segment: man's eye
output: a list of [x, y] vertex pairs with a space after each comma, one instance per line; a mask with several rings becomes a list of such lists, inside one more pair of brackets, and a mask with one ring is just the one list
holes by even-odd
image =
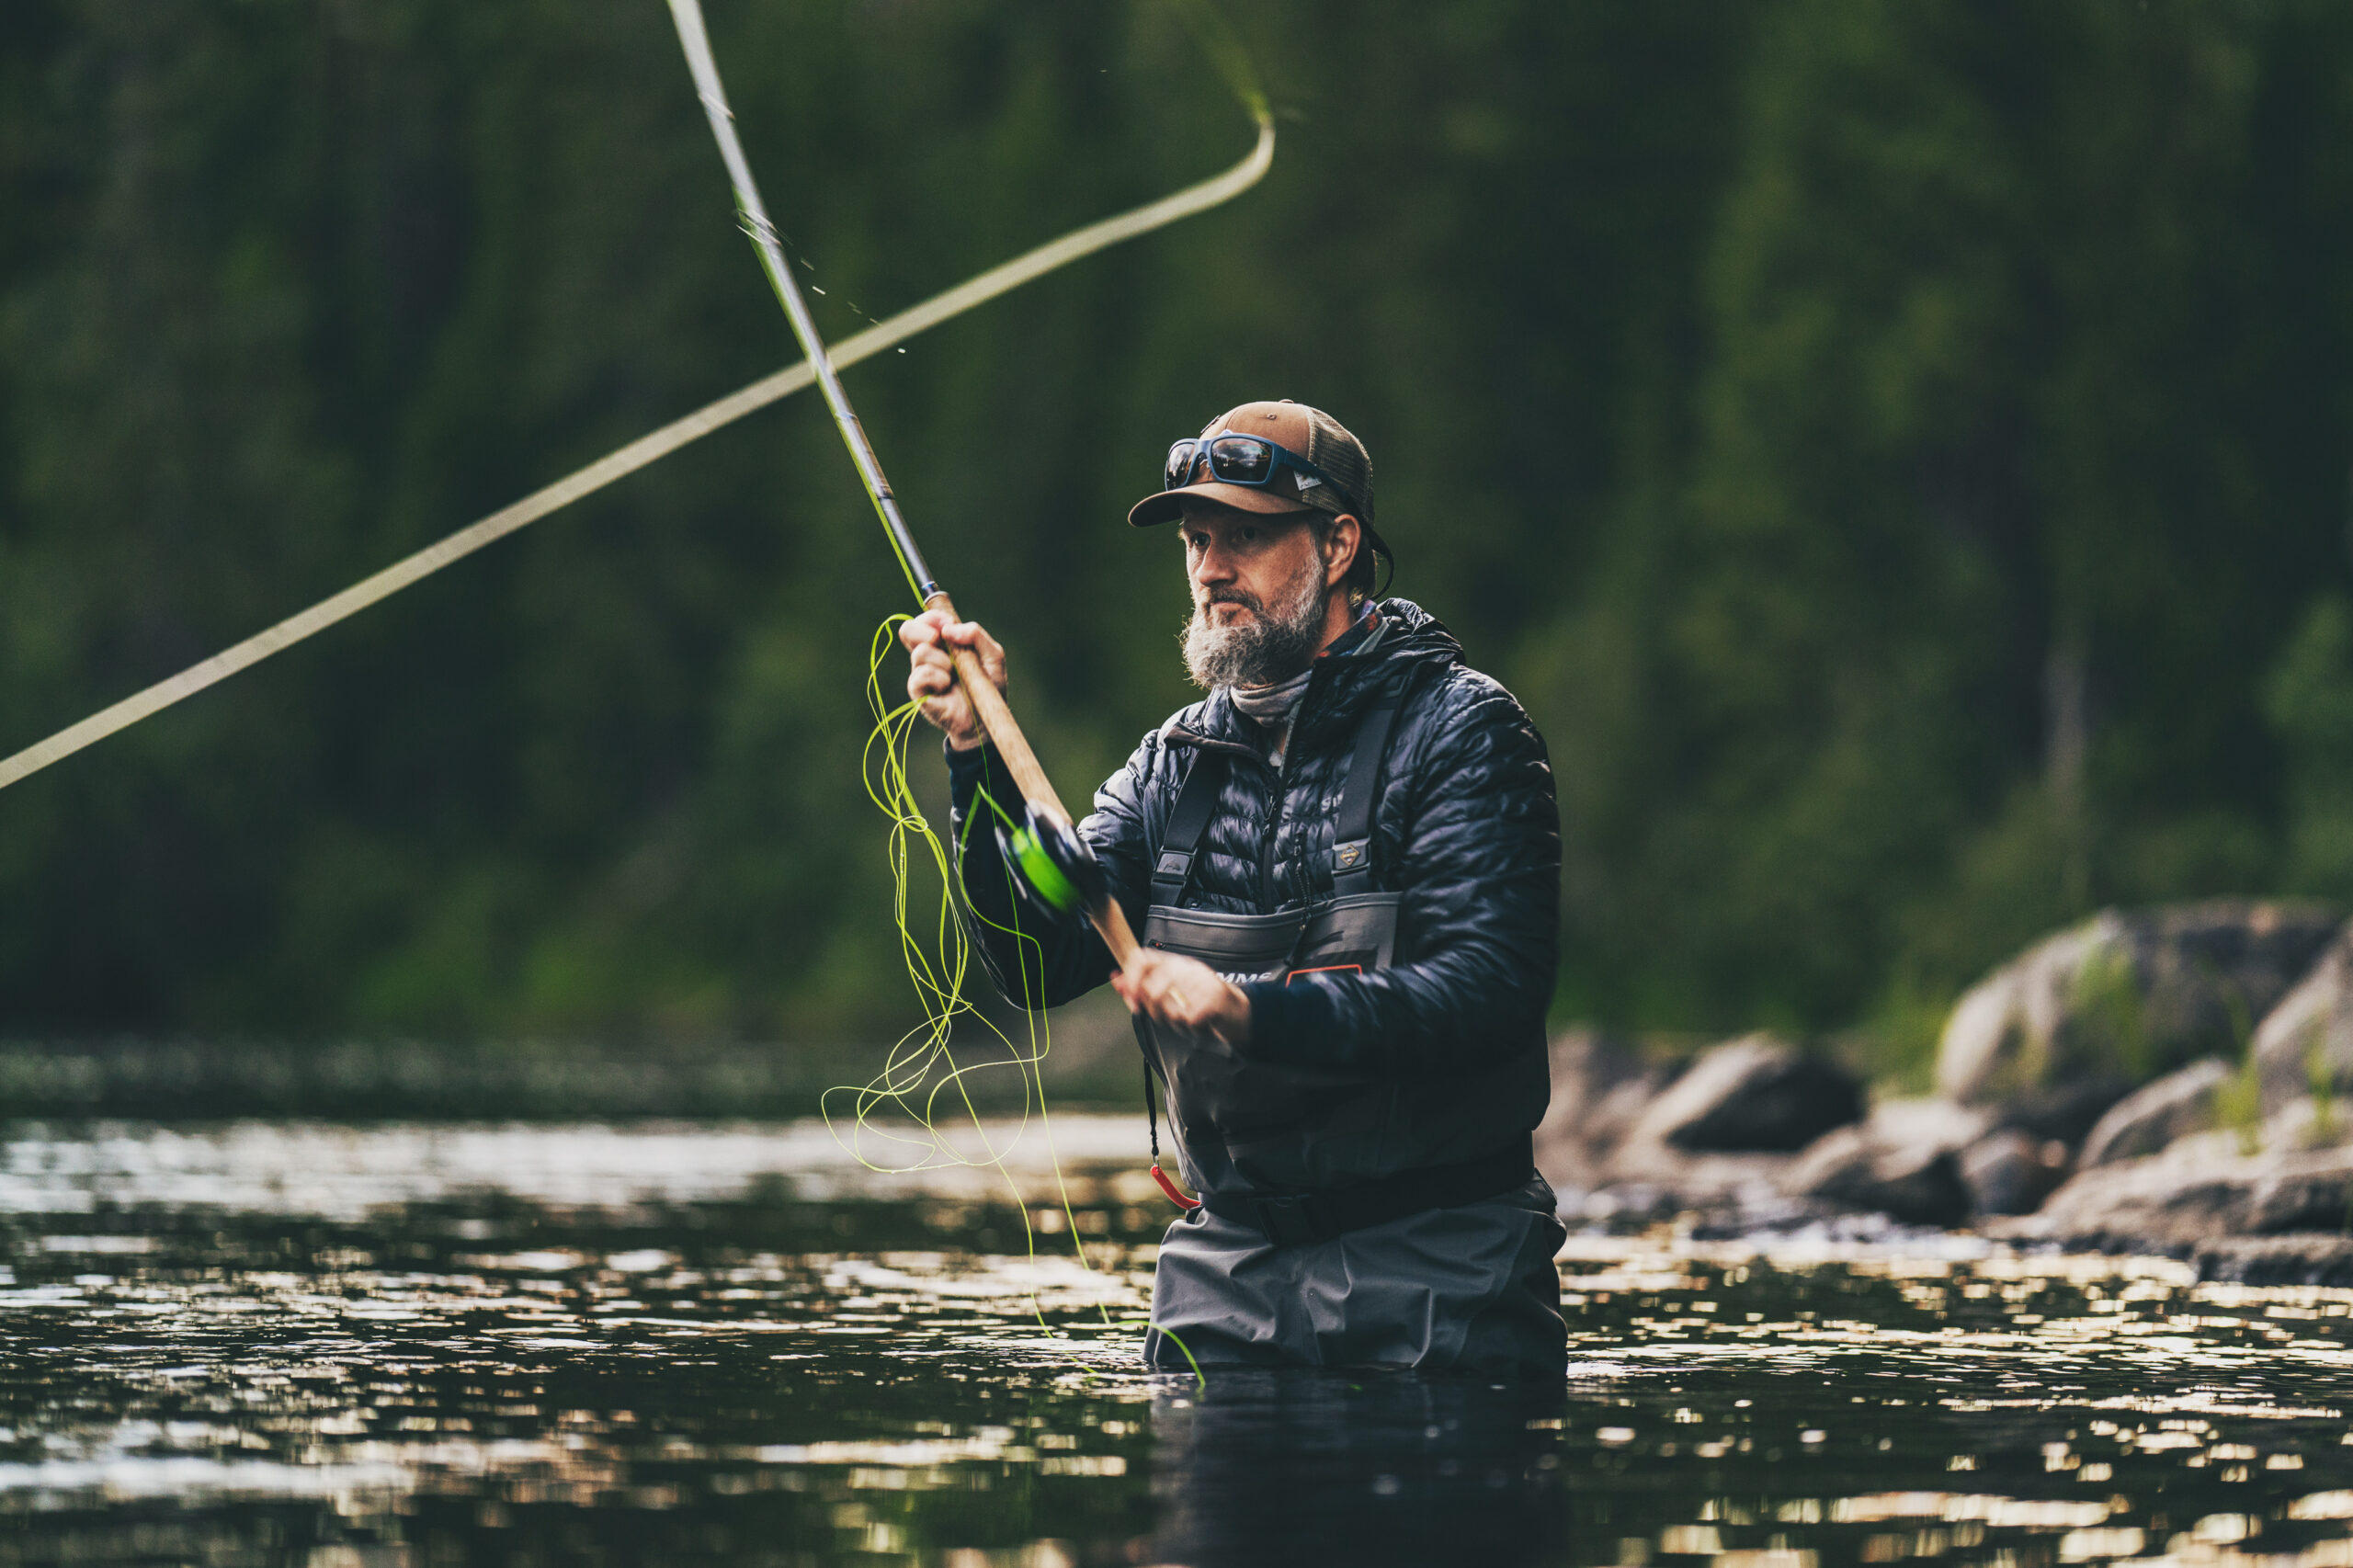
[[1239, 530], [1240, 540], [1245, 543], [1256, 542], [1258, 537], [1258, 531], [1254, 528], [1245, 527]]

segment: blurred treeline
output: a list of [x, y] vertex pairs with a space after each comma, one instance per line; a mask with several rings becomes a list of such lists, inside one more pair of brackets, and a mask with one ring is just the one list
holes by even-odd
[[[2353, 616], [2346, 598], [2353, 414], [2353, 6], [2314, 4], [1267, 2], [1234, 12], [1285, 119], [1273, 174], [1237, 204], [1036, 284], [848, 377], [936, 567], [1014, 649], [1017, 706], [1074, 797], [1186, 696], [1172, 642], [1184, 602], [1174, 540], [1120, 526], [1172, 438], [1243, 398], [1288, 395], [1326, 406], [1369, 440], [1399, 579], [1529, 702], [1552, 744], [1569, 847], [1562, 1013], [1647, 1028], [1859, 1028], [1900, 1056], [1958, 985], [2026, 937], [2097, 904], [2228, 892], [2353, 892]], [[795, 356], [745, 244], [659, 0], [12, 0], [0, 22], [0, 750], [28, 743]], [[883, 833], [858, 778], [869, 633], [906, 595], [813, 394], [731, 429], [241, 679], [0, 796], [0, 1029], [815, 1039], [893, 1033], [915, 1013], [889, 927]], [[1069, 227], [1208, 175], [1247, 149], [1247, 119], [1163, 0], [711, 0], [713, 36], [768, 197], [840, 335]]]

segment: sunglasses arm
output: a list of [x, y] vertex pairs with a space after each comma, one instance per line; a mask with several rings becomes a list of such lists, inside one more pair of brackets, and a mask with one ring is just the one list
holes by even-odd
[[[999, 689], [984, 672], [975, 653], [968, 648], [950, 646], [948, 650], [958, 676], [985, 732], [1013, 776], [1026, 801], [1067, 825], [1073, 821], [1034, 755]], [[1088, 915], [1117, 963], [1123, 969], [1139, 946], [1121, 907], [1107, 895], [1090, 904]], [[937, 590], [926, 602], [926, 608], [944, 610], [952, 619], [961, 619], [945, 590]]]

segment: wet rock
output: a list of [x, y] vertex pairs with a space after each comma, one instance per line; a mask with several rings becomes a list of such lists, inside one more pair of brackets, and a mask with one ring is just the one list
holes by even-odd
[[1663, 1214], [1725, 1203], [1750, 1187], [1778, 1188], [1779, 1178], [1795, 1157], [1784, 1154], [1688, 1154], [1659, 1143], [1629, 1142], [1614, 1153], [1604, 1173], [1603, 1189], [1626, 1203], [1633, 1194], [1646, 1194], [1653, 1211]]
[[1792, 1180], [1795, 1196], [1856, 1210], [1881, 1212], [1906, 1223], [1949, 1227], [1965, 1222], [1971, 1211], [1971, 1198], [1954, 1150], [1922, 1156], [1914, 1151], [1892, 1150], [1876, 1145], [1851, 1127], [1828, 1135], [1821, 1159], [1808, 1159], [1802, 1180]]
[[1851, 1075], [1829, 1063], [1812, 1059], [1770, 1035], [1754, 1034], [1711, 1048], [1649, 1104], [1625, 1140], [1630, 1145], [1656, 1144], [1692, 1153], [1796, 1153], [1832, 1129], [1859, 1120], [1863, 1110], [1860, 1086]]
[[1968, 1146], [1959, 1156], [1961, 1178], [1968, 1192], [1972, 1214], [2017, 1215], [2033, 1212], [2064, 1180], [2070, 1165], [2067, 1146], [2060, 1141], [2037, 1137], [2018, 1129], [2001, 1129]]
[[2353, 1151], [2338, 1148], [2290, 1153], [2278, 1157], [2254, 1183], [2245, 1200], [2242, 1229], [2253, 1234], [2272, 1234], [2299, 1231], [2353, 1232]]
[[2234, 1156], [2219, 1150], [2198, 1161], [2161, 1155], [2110, 1165], [2075, 1174], [2030, 1217], [1987, 1225], [1987, 1233], [2005, 1239], [2044, 1242], [2093, 1251], [2185, 1256], [2202, 1241], [2236, 1233], [2254, 1173]]
[[2209, 1057], [2147, 1085], [2118, 1102], [2104, 1115], [2085, 1140], [2076, 1163], [2086, 1168], [2157, 1153], [2184, 1136], [2212, 1130], [2219, 1118], [2219, 1094], [2231, 1076], [2231, 1068], [2219, 1058]]
[[2196, 1246], [2189, 1257], [2201, 1280], [2220, 1280], [2256, 1286], [2290, 1285], [2337, 1287], [2353, 1286], [2353, 1235], [2306, 1233], [2277, 1235], [2216, 1238]]
[[2074, 1081], [2012, 1096], [1995, 1108], [1996, 1125], [2026, 1133], [2039, 1140], [2058, 1142], [2071, 1150], [2081, 1145], [2103, 1115], [2133, 1090], [2133, 1084], [2119, 1075], [2095, 1073]]
[[2104, 1078], [2125, 1084], [2143, 1082], [2207, 1054], [2237, 1054], [2242, 1040], [2304, 973], [2339, 927], [2338, 915], [2327, 906], [2305, 903], [2214, 901], [2129, 911], [2111, 910], [2044, 939], [1975, 985], [1953, 1010], [1939, 1045], [1938, 1087], [1946, 1096], [1972, 1106], [1995, 1106]]
[[1537, 1166], [1559, 1192], [1583, 1192], [1601, 1183], [1607, 1163], [1655, 1094], [1677, 1077], [1687, 1063], [1649, 1062], [1629, 1047], [1596, 1030], [1566, 1030], [1551, 1042], [1552, 1096], [1547, 1114], [1534, 1134]]
[[2336, 1097], [2353, 1090], [2353, 924], [2340, 930], [2300, 982], [2262, 1019], [2252, 1043], [2267, 1109], [2274, 1109], [2318, 1088]]
[[1859, 1089], [1849, 1076], [1807, 1059], [1782, 1042], [1759, 1034], [1719, 1045], [1677, 1068], [1597, 1057], [1579, 1042], [1555, 1042], [1555, 1101], [1538, 1141], [1540, 1167], [1552, 1179], [1565, 1219], [1621, 1226], [1674, 1214], [1762, 1215], [1790, 1223], [1802, 1208], [1782, 1190], [1780, 1178], [1794, 1158], [1792, 1151], [1814, 1132], [1859, 1114]]
[[1820, 1139], [1800, 1157], [1783, 1177], [1783, 1190], [1793, 1197], [1887, 1214], [1908, 1223], [1952, 1227], [1968, 1220], [1973, 1201], [1961, 1167], [1961, 1153], [1985, 1133], [1991, 1121], [1988, 1113], [1934, 1099], [1884, 1102], [1863, 1122], [1838, 1129]]
[[1613, 1167], [1605, 1182], [1586, 1191], [1561, 1194], [1560, 1213], [1570, 1224], [1597, 1224], [1616, 1231], [1639, 1230], [1659, 1221], [1681, 1218], [1722, 1234], [1746, 1233], [1758, 1229], [1792, 1226], [1822, 1211], [1783, 1195], [1777, 1178], [1791, 1159], [1785, 1155], [1711, 1155], [1678, 1158], [1671, 1169], [1654, 1174], [1664, 1179], [1645, 1179], [1632, 1161]]
[[2342, 1130], [2322, 1119], [2308, 1101], [2290, 1105], [2256, 1129], [2200, 1133], [2175, 1140], [2163, 1153], [2079, 1170], [2033, 1216], [1988, 1227], [1989, 1233], [2012, 1240], [2036, 1241], [2110, 1252], [2150, 1252], [2183, 1256], [2225, 1238], [2353, 1228], [2353, 1149], [2330, 1142]]

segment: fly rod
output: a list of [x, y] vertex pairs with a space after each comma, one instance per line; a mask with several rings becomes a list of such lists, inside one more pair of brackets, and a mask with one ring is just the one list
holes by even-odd
[[[690, 72], [733, 186], [739, 222], [751, 240], [856, 469], [921, 606], [960, 619], [949, 593], [930, 574], [814, 323], [758, 191], [740, 142], [709, 41], [699, 0], [668, 0]], [[1094, 860], [1072, 830], [1072, 821], [997, 688], [970, 649], [949, 648], [954, 669], [981, 722], [1031, 809], [1031, 833], [1062, 851], [1056, 869], [1074, 876], [1075, 891], [1116, 963], [1124, 968], [1138, 946], [1122, 909], [1109, 897], [1099, 875], [1086, 875]]]

